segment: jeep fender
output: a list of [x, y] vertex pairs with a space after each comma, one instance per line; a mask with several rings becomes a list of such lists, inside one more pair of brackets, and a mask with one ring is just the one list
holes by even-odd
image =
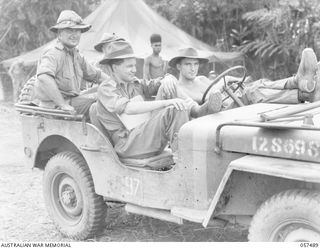
[[319, 166], [317, 163], [315, 163], [278, 158], [248, 155], [241, 158], [235, 160], [230, 163], [219, 186], [204, 217], [202, 224], [205, 228], [207, 226], [212, 215], [215, 210], [225, 188], [226, 184], [233, 172], [237, 171], [244, 172], [252, 173], [260, 175], [264, 175], [300, 181], [305, 182], [316, 183], [320, 183]]
[[[102, 179], [103, 172], [108, 170], [108, 165], [122, 165], [109, 140], [94, 126], [92, 124], [74, 121], [61, 120], [41, 118], [24, 117], [23, 125], [27, 124], [26, 120], [30, 121], [26, 127], [24, 127], [26, 131], [25, 134], [33, 138], [25, 139], [25, 146], [32, 151], [31, 155], [28, 159], [28, 164], [33, 167], [44, 168], [47, 161], [54, 155], [63, 151], [73, 151], [79, 153], [83, 156], [87, 163], [93, 176], [95, 186], [100, 186], [98, 183], [102, 182], [105, 179]], [[38, 127], [35, 129], [30, 129], [30, 127]], [[33, 136], [29, 135], [32, 130]], [[97, 187], [97, 191], [102, 191]]]

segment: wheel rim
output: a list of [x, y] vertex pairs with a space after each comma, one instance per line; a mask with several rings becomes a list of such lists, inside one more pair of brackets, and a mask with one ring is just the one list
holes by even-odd
[[57, 173], [53, 179], [51, 187], [51, 201], [56, 212], [59, 216], [64, 222], [68, 222], [71, 226], [79, 223], [82, 217], [83, 211], [83, 200], [81, 191], [76, 182], [71, 176], [65, 173]]
[[284, 222], [274, 229], [273, 232], [270, 237], [270, 241], [276, 241], [293, 242], [314, 241], [320, 241], [320, 231], [308, 221], [302, 220], [295, 220], [291, 221], [288, 221]]

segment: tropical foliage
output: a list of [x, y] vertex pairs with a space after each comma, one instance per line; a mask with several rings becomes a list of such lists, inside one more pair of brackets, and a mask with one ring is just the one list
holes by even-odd
[[295, 72], [298, 66], [302, 49], [306, 47], [310, 47], [314, 48], [318, 56], [320, 56], [319, 9], [319, 1], [315, 0], [279, 0], [267, 1], [261, 0], [257, 1], [253, 0], [228, 0], [224, 1], [214, 0], [196, 0], [192, 1], [186, 0], [146, 0], [152, 7], [168, 19], [189, 33], [215, 47], [219, 50], [226, 51], [236, 50], [241, 51], [246, 55], [247, 66], [254, 77], [257, 78], [265, 77], [274, 79], [288, 76]]
[[245, 23], [244, 29], [233, 29], [229, 35], [234, 39], [234, 47], [248, 55], [254, 60], [261, 63], [253, 63], [260, 66], [258, 69], [263, 77], [280, 78], [285, 77], [294, 73], [300, 60], [301, 51], [306, 47], [313, 47], [319, 57], [320, 50], [317, 41], [319, 34], [319, 16], [318, 18], [319, 5], [318, 1], [281, 1], [271, 8], [265, 8], [245, 13], [242, 17]]

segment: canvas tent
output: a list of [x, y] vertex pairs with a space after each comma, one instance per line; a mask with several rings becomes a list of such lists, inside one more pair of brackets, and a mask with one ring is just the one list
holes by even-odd
[[[91, 24], [92, 28], [87, 32], [83, 34], [79, 45], [79, 49], [89, 61], [97, 61], [102, 55], [96, 52], [93, 47], [100, 39], [104, 32], [115, 33], [119, 36], [124, 38], [131, 43], [135, 52], [140, 58], [144, 58], [151, 53], [149, 38], [152, 33], [159, 33], [162, 37], [162, 41], [163, 45], [161, 55], [167, 60], [173, 57], [176, 53], [177, 49], [190, 46], [198, 49], [200, 53], [204, 54], [212, 60], [229, 61], [241, 58], [241, 53], [218, 53], [214, 52], [212, 47], [196, 39], [169, 22], [154, 11], [142, 0], [106, 0], [93, 12], [85, 19], [85, 22]], [[26, 65], [31, 65], [36, 64], [44, 49], [52, 44], [54, 40], [36, 49], [16, 57], [1, 62], [7, 68], [13, 61], [19, 59], [23, 60]]]

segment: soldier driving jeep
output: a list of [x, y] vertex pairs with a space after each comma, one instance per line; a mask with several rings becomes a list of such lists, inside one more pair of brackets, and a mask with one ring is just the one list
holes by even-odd
[[[320, 70], [320, 64], [317, 65], [317, 59], [314, 52], [311, 48], [307, 48], [302, 51], [301, 61], [296, 75], [291, 77], [275, 81], [271, 81], [267, 79], [261, 79], [245, 85], [240, 97], [241, 100], [245, 105], [264, 102], [269, 103], [296, 104], [307, 101], [312, 102], [319, 100], [320, 89], [314, 78], [317, 68]], [[162, 98], [166, 99], [178, 97], [183, 99], [190, 97], [198, 103], [202, 103], [202, 97], [206, 90], [210, 85], [211, 81], [206, 76], [197, 76], [199, 67], [200, 64], [209, 62], [206, 58], [199, 56], [196, 50], [192, 48], [186, 48], [178, 51], [177, 55], [169, 61], [169, 65], [174, 68], [177, 68], [179, 72], [179, 77], [174, 94], [172, 95], [167, 95], [164, 93], [158, 93]], [[217, 84], [212, 87], [214, 89], [223, 92], [223, 82], [221, 79]], [[222, 109], [227, 109], [235, 106], [234, 102], [223, 105]], [[233, 80], [236, 78], [229, 77], [229, 80]], [[159, 92], [163, 91], [160, 87]]]

